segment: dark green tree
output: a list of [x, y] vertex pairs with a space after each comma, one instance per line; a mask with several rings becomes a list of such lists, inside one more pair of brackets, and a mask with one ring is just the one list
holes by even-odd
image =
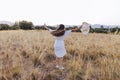
[[0, 30], [9, 30], [10, 28], [11, 27], [7, 24], [0, 24]]
[[32, 22], [24, 21], [25, 20], [19, 22], [19, 24], [20, 28], [26, 30], [30, 30], [34, 29], [34, 26]]
[[20, 29], [19, 22], [14, 22], [16, 23], [12, 26], [11, 27], [12, 30], [16, 30]]

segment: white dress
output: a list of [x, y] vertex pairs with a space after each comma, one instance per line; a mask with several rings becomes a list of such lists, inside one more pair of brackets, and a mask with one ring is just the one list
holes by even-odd
[[[63, 57], [66, 53], [65, 45], [64, 44], [64, 40], [71, 32], [71, 30], [66, 30], [68, 31], [65, 31], [64, 35], [59, 37], [55, 37], [55, 41], [54, 45], [55, 55], [58, 57]], [[50, 29], [49, 29], [50, 32], [55, 31]]]

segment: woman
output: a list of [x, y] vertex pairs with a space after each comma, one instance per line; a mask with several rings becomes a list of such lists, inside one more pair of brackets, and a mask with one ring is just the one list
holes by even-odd
[[82, 24], [79, 28], [68, 30], [66, 30], [65, 26], [62, 24], [60, 24], [56, 30], [53, 30], [49, 28], [45, 25], [44, 27], [48, 30], [49, 30], [52, 35], [55, 36], [55, 40], [54, 47], [56, 58], [56, 68], [63, 69], [64, 69], [63, 64], [62, 66], [63, 60], [63, 58], [66, 53], [65, 45], [64, 44], [64, 39], [72, 32], [74, 32], [81, 29], [82, 28]]

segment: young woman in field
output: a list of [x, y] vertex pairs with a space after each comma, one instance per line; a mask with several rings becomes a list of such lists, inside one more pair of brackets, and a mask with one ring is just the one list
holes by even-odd
[[62, 24], [60, 24], [57, 28], [56, 30], [53, 30], [49, 28], [45, 25], [43, 26], [48, 30], [49, 30], [52, 35], [55, 36], [55, 40], [54, 47], [56, 58], [56, 68], [63, 69], [64, 69], [63, 64], [62, 66], [63, 61], [63, 58], [66, 53], [66, 51], [64, 43], [64, 39], [72, 32], [74, 32], [81, 29], [82, 28], [82, 24], [79, 28], [68, 30], [66, 30], [65, 26]]

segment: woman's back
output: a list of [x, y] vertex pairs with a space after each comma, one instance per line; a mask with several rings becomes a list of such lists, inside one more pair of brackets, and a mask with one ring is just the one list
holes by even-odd
[[[56, 35], [55, 38], [54, 48], [60, 47], [64, 47], [64, 41], [67, 36], [71, 33], [71, 30], [66, 30], [64, 34], [64, 35], [57, 37]], [[51, 32], [55, 30], [49, 29], [50, 33]]]
[[64, 40], [71, 32], [71, 30], [66, 30], [64, 34], [64, 35], [57, 37], [54, 38], [57, 40]]

